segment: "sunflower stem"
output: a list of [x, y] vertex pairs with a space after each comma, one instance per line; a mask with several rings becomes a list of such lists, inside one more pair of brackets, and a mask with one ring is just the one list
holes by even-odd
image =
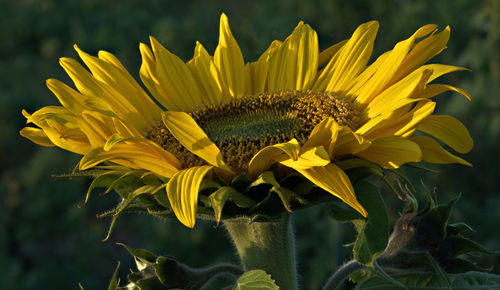
[[260, 269], [271, 275], [271, 277], [281, 289], [297, 289], [297, 275], [295, 257], [295, 250], [294, 235], [290, 221], [290, 214], [287, 213], [276, 219], [259, 220], [246, 217], [233, 218], [224, 220], [224, 224], [235, 245], [245, 271], [256, 269]]

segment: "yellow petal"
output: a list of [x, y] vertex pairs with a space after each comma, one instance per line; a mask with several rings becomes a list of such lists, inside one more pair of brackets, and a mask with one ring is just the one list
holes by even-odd
[[318, 124], [314, 128], [310, 134], [308, 139], [302, 148], [306, 148], [316, 146], [323, 146], [327, 152], [329, 156], [333, 156], [332, 155], [333, 148], [338, 136], [339, 126], [335, 119], [328, 117], [323, 120]]
[[79, 49], [77, 45], [73, 46], [81, 58], [91, 71], [95, 79], [108, 85], [113, 89], [113, 93], [115, 97], [122, 101], [124, 100], [132, 105], [134, 109], [141, 113], [142, 119], [146, 121], [146, 123], [143, 128], [153, 125], [155, 121], [159, 118], [161, 110], [149, 97], [144, 91], [130, 75], [120, 62], [111, 54], [100, 50], [99, 54], [103, 59], [91, 56]]
[[273, 159], [279, 160], [282, 165], [295, 169], [306, 169], [321, 166], [325, 166], [330, 163], [330, 159], [329, 155], [325, 149], [321, 146], [314, 147], [304, 148], [300, 153], [296, 160], [288, 156], [285, 158], [279, 158], [283, 156], [278, 157]]
[[230, 95], [234, 97], [244, 94], [245, 87], [244, 64], [243, 56], [239, 47], [231, 32], [228, 22], [227, 16], [223, 13], [220, 18], [220, 28], [219, 43], [214, 54], [214, 63], [220, 73], [221, 79]]
[[466, 127], [458, 120], [452, 116], [444, 115], [430, 115], [417, 125], [417, 130], [418, 130], [433, 136], [449, 146], [459, 153], [468, 153], [473, 147], [473, 141]]
[[399, 79], [403, 77], [412, 71], [425, 63], [436, 55], [440, 53], [445, 48], [450, 36], [450, 28], [448, 25], [442, 32], [429, 36], [422, 40], [417, 43], [408, 54], [405, 58], [399, 69], [393, 78], [395, 79]]
[[435, 25], [427, 25], [422, 27], [418, 30], [409, 38], [396, 44], [396, 45], [393, 49], [380, 65], [376, 72], [373, 75], [362, 87], [357, 93], [356, 102], [363, 108], [380, 92], [392, 84], [391, 81], [397, 81], [397, 79], [393, 79], [393, 77], [399, 68], [417, 38], [420, 38], [427, 35], [433, 31], [436, 27]]
[[81, 115], [78, 120], [79, 127], [85, 134], [89, 140], [90, 144], [95, 147], [103, 146], [106, 142], [109, 137], [115, 133], [113, 120], [109, 117], [94, 111], [84, 111]]
[[421, 161], [421, 150], [417, 144], [407, 139], [400, 137], [392, 136], [390, 137], [384, 137], [373, 140], [371, 146], [365, 150], [357, 153], [355, 155], [376, 163], [386, 169], [393, 169], [398, 168], [405, 163]]
[[397, 118], [388, 118], [373, 127], [370, 131], [362, 135], [368, 138], [374, 138], [394, 135], [399, 136], [405, 135], [409, 131], [415, 129], [419, 122], [420, 122], [430, 115], [431, 115], [434, 110], [436, 103], [434, 102], [425, 100], [425, 101], [420, 102], [412, 109], [408, 112]]
[[198, 196], [200, 185], [204, 177], [213, 166], [199, 166], [182, 170], [176, 173], [169, 181], [166, 188], [171, 207], [179, 221], [189, 228], [193, 228], [196, 221], [196, 215], [198, 204]]
[[365, 217], [367, 216], [367, 212], [357, 200], [351, 183], [349, 179], [342, 169], [331, 163], [323, 167], [315, 167], [303, 170], [299, 169], [297, 171], [316, 185], [342, 200], [344, 202], [353, 208]]
[[439, 84], [429, 84], [431, 85], [427, 85], [425, 89], [418, 95], [415, 97], [422, 98], [431, 98], [444, 92], [449, 91], [454, 91], [459, 93], [463, 95], [470, 101], [471, 99], [470, 95], [465, 91], [459, 88], [454, 87], [449, 85]]
[[115, 144], [109, 151], [105, 151], [103, 147], [96, 148], [89, 152], [80, 160], [79, 167], [80, 170], [85, 170], [93, 167], [104, 161], [109, 161], [132, 168], [148, 170], [156, 174], [167, 177], [170, 177], [178, 171], [180, 167], [178, 160], [176, 159], [174, 155], [166, 151], [153, 142], [146, 139], [139, 140], [129, 140], [122, 143]]
[[174, 103], [183, 110], [191, 109], [205, 103], [205, 101], [201, 97], [199, 87], [187, 66], [180, 58], [173, 54], [164, 47], [154, 38], [150, 37], [151, 44], [156, 62], [156, 71], [159, 84], [164, 91], [167, 97]]
[[55, 145], [47, 136], [42, 129], [31, 127], [26, 127], [20, 130], [20, 135], [39, 145], [49, 147], [55, 146]]
[[334, 157], [338, 157], [349, 154], [354, 154], [364, 150], [370, 146], [371, 142], [370, 140], [363, 138], [363, 136], [359, 134], [354, 132], [349, 128], [344, 126], [340, 130], [338, 134], [337, 139], [333, 147], [332, 154]]
[[256, 62], [252, 62], [249, 66], [251, 75], [251, 89], [250, 94], [255, 94], [260, 93], [266, 91], [267, 78], [269, 67], [269, 63], [270, 59], [274, 54], [279, 46], [281, 46], [282, 42], [275, 39], [268, 48], [259, 58]]
[[290, 90], [306, 90], [310, 88], [315, 78], [318, 67], [318, 41], [316, 33], [309, 25], [304, 25], [302, 22], [297, 25], [293, 32], [275, 52], [269, 61], [268, 86], [269, 91]]
[[414, 95], [418, 95], [419, 92], [423, 91], [428, 80], [432, 74], [432, 70], [428, 69], [418, 73], [412, 73], [407, 77], [393, 85], [374, 98], [361, 113], [362, 117], [360, 118], [362, 121], [370, 119], [384, 112], [393, 111], [403, 106], [419, 100], [415, 98], [410, 98]]
[[349, 39], [347, 39], [335, 44], [320, 52], [318, 59], [318, 66], [321, 67], [331, 60], [332, 57], [337, 54], [338, 51], [345, 45], [348, 40]]
[[335, 92], [346, 92], [352, 85], [352, 80], [364, 69], [370, 58], [373, 49], [373, 45], [379, 26], [378, 22], [374, 21], [370, 21], [359, 26], [348, 41], [343, 47], [338, 57], [332, 65], [328, 64], [323, 73], [329, 81], [326, 87], [326, 91]]
[[182, 111], [182, 104], [178, 102], [174, 99], [169, 98], [166, 93], [160, 85], [157, 75], [156, 66], [156, 62], [152, 52], [146, 44], [140, 43], [140, 50], [142, 58], [142, 62], [140, 70], [140, 77], [142, 81], [146, 87], [156, 100], [164, 107], [168, 110]]
[[294, 138], [288, 142], [271, 145], [264, 148], [257, 152], [250, 161], [248, 167], [248, 172], [250, 176], [254, 177], [263, 172], [270, 167], [273, 163], [277, 162], [276, 158], [283, 154], [293, 160], [297, 160], [300, 150], [300, 146], [297, 140]]
[[53, 79], [49, 79], [45, 82], [50, 91], [51, 90], [58, 99], [61, 104], [70, 111], [77, 114], [84, 110], [85, 108], [83, 104], [85, 99], [85, 97], [65, 84], [57, 80]]
[[188, 66], [197, 82], [200, 84], [200, 88], [203, 92], [206, 97], [208, 103], [216, 103], [224, 100], [222, 85], [219, 77], [219, 73], [217, 69], [210, 56], [203, 46], [198, 42], [196, 42], [195, 52], [192, 60], [188, 62]]
[[219, 149], [208, 137], [205, 133], [191, 117], [187, 113], [181, 112], [167, 111], [162, 114], [164, 124], [175, 138], [188, 150], [204, 160], [208, 163], [218, 168], [231, 172], [231, 169], [224, 163], [222, 155]]
[[429, 137], [425, 136], [414, 136], [409, 139], [417, 144], [418, 144], [422, 151], [422, 160], [426, 162], [438, 164], [444, 164], [457, 163], [469, 166], [473, 166], [469, 162], [459, 157], [452, 154], [443, 148], [433, 139]]

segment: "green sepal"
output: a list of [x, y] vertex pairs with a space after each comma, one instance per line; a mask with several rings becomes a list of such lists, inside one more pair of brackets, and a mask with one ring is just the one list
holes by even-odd
[[109, 284], [108, 286], [108, 290], [114, 290], [118, 289], [120, 283], [120, 279], [116, 276], [118, 276], [118, 271], [120, 266], [120, 262], [119, 261], [115, 269]]
[[271, 277], [271, 275], [267, 274], [265, 271], [256, 269], [258, 270], [253, 270], [246, 272], [241, 276], [238, 279], [233, 289], [238, 290], [252, 290], [267, 289], [276, 290], [280, 288], [275, 284], [275, 281]]
[[215, 218], [218, 225], [221, 219], [222, 211], [225, 204], [228, 199], [234, 202], [238, 207], [243, 208], [248, 208], [256, 204], [256, 202], [238, 191], [232, 187], [229, 186], [225, 186], [220, 188], [213, 193], [208, 197], [210, 204], [214, 211]]

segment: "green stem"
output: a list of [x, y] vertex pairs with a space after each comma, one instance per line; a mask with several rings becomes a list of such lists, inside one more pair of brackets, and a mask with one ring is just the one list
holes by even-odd
[[245, 271], [256, 269], [260, 269], [271, 275], [280, 289], [292, 290], [297, 288], [297, 277], [295, 259], [295, 254], [294, 235], [291, 227], [289, 214], [283, 214], [280, 218], [262, 221], [257, 221], [247, 217], [234, 218], [224, 220], [224, 224], [234, 243], [241, 260], [242, 265]]
[[323, 288], [323, 290], [332, 290], [337, 289], [344, 280], [352, 274], [364, 268], [365, 266], [361, 264], [354, 260], [351, 260], [343, 265], [330, 277], [326, 283]]

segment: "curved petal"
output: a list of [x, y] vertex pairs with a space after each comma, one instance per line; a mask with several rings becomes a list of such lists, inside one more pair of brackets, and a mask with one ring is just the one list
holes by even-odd
[[56, 146], [47, 136], [43, 130], [38, 128], [30, 127], [26, 127], [20, 130], [20, 135], [39, 145], [43, 146], [50, 147]]
[[313, 147], [303, 148], [300, 153], [297, 159], [293, 159], [288, 156], [283, 160], [281, 160], [283, 158], [274, 158], [279, 161], [283, 165], [295, 169], [306, 169], [314, 167], [320, 167], [325, 166], [330, 163], [330, 158], [326, 150], [321, 146]]
[[332, 154], [333, 148], [334, 147], [340, 128], [337, 122], [332, 118], [328, 117], [323, 120], [318, 124], [314, 128], [310, 134], [309, 138], [303, 146], [305, 148], [316, 146], [323, 146], [326, 151], [331, 158]]
[[193, 228], [196, 221], [196, 215], [198, 204], [198, 196], [200, 185], [204, 177], [213, 166], [198, 166], [182, 170], [176, 173], [169, 181], [166, 187], [167, 193], [171, 207], [179, 221], [189, 228]]
[[208, 137], [193, 119], [188, 114], [184, 112], [167, 111], [162, 114], [164, 124], [175, 138], [187, 149], [191, 152], [204, 160], [208, 163], [218, 168], [231, 172], [231, 169], [224, 163], [222, 155], [219, 149]]
[[415, 136], [410, 138], [410, 140], [418, 144], [422, 151], [422, 160], [426, 162], [438, 164], [446, 164], [457, 163], [469, 166], [473, 166], [469, 162], [459, 157], [452, 154], [440, 146], [438, 142], [431, 138], [426, 136]]
[[367, 216], [367, 212], [357, 200], [351, 183], [348, 177], [341, 168], [331, 163], [323, 167], [315, 167], [307, 169], [296, 169], [297, 171], [316, 185], [334, 195], [353, 208], [365, 217]]
[[57, 97], [59, 101], [65, 108], [74, 113], [77, 114], [85, 109], [84, 105], [85, 97], [65, 84], [55, 79], [49, 79], [45, 82], [50, 91]]
[[306, 90], [311, 87], [316, 75], [318, 66], [318, 57], [319, 53], [317, 36], [315, 31], [308, 25], [300, 22], [289, 37], [284, 42], [274, 53], [270, 60], [268, 78], [268, 87], [269, 91], [291, 90]]
[[470, 102], [471, 98], [469, 94], [465, 91], [459, 88], [454, 87], [449, 85], [439, 84], [429, 84], [431, 85], [427, 85], [425, 89], [419, 94], [415, 97], [422, 98], [431, 98], [444, 92], [449, 91], [454, 91], [459, 93], [466, 97]]
[[419, 29], [409, 38], [396, 44], [392, 51], [388, 55], [380, 65], [380, 66], [370, 79], [365, 83], [361, 89], [357, 92], [356, 101], [362, 109], [381, 91], [392, 84], [391, 81], [398, 81], [393, 79], [393, 77], [401, 65], [401, 64], [414, 44], [415, 40], [425, 36], [432, 32], [436, 27], [436, 25], [425, 25]]
[[227, 17], [223, 12], [220, 18], [220, 28], [219, 43], [214, 54], [214, 62], [221, 75], [221, 79], [229, 93], [232, 97], [243, 95], [245, 90], [244, 60], [240, 49], [230, 30]]
[[297, 160], [299, 155], [300, 150], [300, 146], [297, 140], [294, 138], [288, 142], [271, 145], [264, 148], [257, 152], [250, 161], [248, 167], [248, 172], [250, 176], [254, 177], [261, 173], [271, 166], [272, 164], [277, 162], [276, 158], [284, 153], [287, 156], [293, 160]]
[[353, 131], [348, 127], [343, 126], [340, 130], [338, 134], [336, 142], [333, 145], [332, 152], [332, 156], [339, 157], [344, 155], [353, 154], [357, 153], [366, 149], [370, 146], [371, 142], [370, 140], [363, 138], [363, 136]]
[[103, 147], [99, 147], [94, 149], [89, 152], [80, 160], [79, 167], [80, 170], [85, 170], [93, 167], [104, 161], [109, 161], [132, 168], [148, 170], [156, 174], [167, 177], [170, 177], [178, 171], [180, 167], [179, 163], [174, 155], [166, 151], [150, 140], [144, 139], [128, 140], [114, 145], [109, 151], [105, 151]]
[[399, 69], [394, 76], [393, 79], [399, 79], [403, 77], [418, 67], [422, 65], [445, 49], [450, 36], [450, 28], [448, 25], [442, 32], [435, 34], [434, 33], [426, 38], [418, 42], [411, 50], [405, 58]]
[[390, 137], [384, 137], [373, 140], [371, 145], [366, 150], [356, 153], [355, 155], [376, 163], [386, 169], [395, 169], [406, 163], [413, 162], [420, 162], [422, 154], [419, 146], [415, 143], [407, 139], [400, 137], [392, 136]]
[[416, 129], [433, 136], [449, 146], [459, 153], [468, 153], [473, 147], [473, 141], [466, 127], [458, 120], [452, 116], [444, 115], [430, 115], [419, 123]]

